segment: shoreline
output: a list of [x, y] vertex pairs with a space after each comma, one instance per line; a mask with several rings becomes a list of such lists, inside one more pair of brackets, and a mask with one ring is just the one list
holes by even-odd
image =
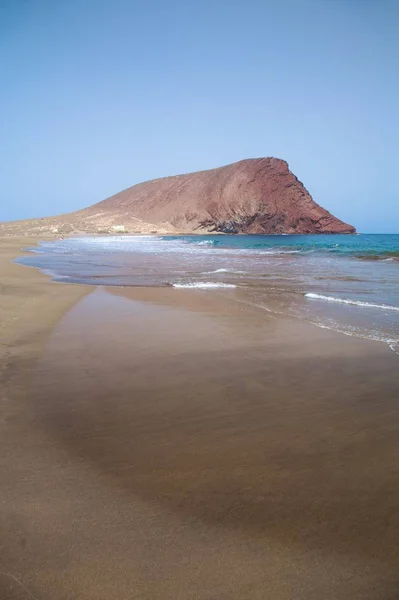
[[[344, 328], [338, 326], [334, 327], [328, 325], [324, 322], [319, 322], [307, 319], [309, 325], [348, 337], [352, 337], [363, 340], [381, 343], [387, 345], [392, 352], [399, 355], [399, 340], [384, 338], [374, 335], [368, 335], [364, 333], [354, 331], [350, 331]], [[180, 287], [170, 283], [156, 284], [141, 284], [128, 285], [107, 283], [103, 284], [78, 282], [78, 280], [72, 281], [57, 280], [57, 276], [38, 267], [32, 266], [47, 277], [49, 277], [50, 282], [57, 283], [62, 283], [72, 285], [82, 285], [93, 288], [105, 286], [111, 288], [130, 288], [139, 289], [171, 287], [176, 288]], [[120, 238], [129, 237], [160, 237], [160, 234], [125, 234], [107, 234], [99, 235], [99, 237], [116, 237]], [[58, 236], [33, 238], [37, 244], [41, 241], [58, 241]], [[297, 316], [293, 316], [288, 314], [284, 314], [278, 310], [273, 313], [283, 318], [292, 319], [297, 319], [301, 317]], [[343, 304], [350, 304], [353, 302], [337, 298], [336, 303], [340, 302]], [[74, 238], [83, 236], [77, 235], [66, 235], [64, 239]], [[315, 295], [325, 299], [328, 298], [317, 294], [303, 294], [306, 296], [311, 296]], [[22, 252], [21, 256], [32, 254], [28, 250]], [[260, 310], [260, 306], [252, 305], [252, 310]], [[184, 234], [169, 234], [173, 237]], [[89, 237], [93, 237], [91, 234], [85, 234]], [[26, 266], [31, 266], [21, 263], [17, 263]], [[211, 291], [215, 294], [215, 289]], [[240, 287], [236, 285], [233, 287]], [[186, 286], [180, 286], [183, 288]], [[237, 298], [235, 301], [239, 301]], [[328, 308], [326, 304], [326, 309]], [[269, 309], [264, 309], [268, 311]]]
[[[45, 319], [51, 327], [73, 303], [92, 290], [94, 286], [71, 284], [68, 291], [57, 292], [57, 287], [51, 277], [43, 273], [40, 269], [29, 267], [15, 262], [16, 257], [27, 256], [31, 253], [23, 248], [28, 244], [34, 245], [52, 238], [31, 236], [22, 237], [18, 236], [12, 236], [6, 238], [0, 237], [0, 268], [2, 277], [1, 284], [1, 291], [2, 337], [3, 343], [9, 345], [18, 341], [19, 327], [21, 323], [21, 331], [25, 337], [26, 333], [25, 327], [29, 328], [29, 335], [35, 336], [40, 330], [42, 303], [47, 303], [47, 293], [51, 296], [54, 305], [49, 314], [47, 306]], [[36, 317], [38, 321], [31, 323], [29, 317], [25, 319], [25, 312], [38, 311]], [[13, 323], [14, 327], [10, 327]]]

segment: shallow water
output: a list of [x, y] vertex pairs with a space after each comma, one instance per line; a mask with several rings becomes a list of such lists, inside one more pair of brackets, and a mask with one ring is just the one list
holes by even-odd
[[282, 313], [347, 334], [387, 342], [393, 350], [399, 352], [399, 235], [259, 236], [235, 236], [207, 235], [203, 236], [127, 236], [74, 238], [41, 243], [30, 256], [19, 259], [21, 263], [38, 267], [50, 274], [56, 281], [121, 286], [173, 286], [177, 288], [196, 288], [236, 295], [238, 300], [272, 312]]

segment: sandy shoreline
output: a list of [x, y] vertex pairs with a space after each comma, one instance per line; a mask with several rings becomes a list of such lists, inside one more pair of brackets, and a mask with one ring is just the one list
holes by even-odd
[[1, 496], [0, 599], [78, 599], [165, 598], [354, 599], [393, 600], [399, 593], [399, 522], [398, 517], [399, 381], [397, 356], [382, 344], [352, 338], [251, 311], [219, 293], [164, 288], [103, 290], [84, 286], [51, 283], [41, 272], [11, 262], [33, 238], [4, 238], [0, 240], [1, 321]]

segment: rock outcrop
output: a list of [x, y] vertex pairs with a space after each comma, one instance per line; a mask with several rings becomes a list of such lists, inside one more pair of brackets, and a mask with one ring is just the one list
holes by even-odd
[[57, 217], [11, 223], [0, 224], [0, 233], [12, 233], [16, 230], [32, 233], [66, 234], [71, 233], [148, 233], [187, 232], [204, 233], [208, 232], [262, 234], [295, 233], [299, 234], [330, 233], [354, 233], [356, 228], [341, 221], [315, 202], [303, 185], [289, 169], [285, 161], [273, 157], [245, 160], [215, 169], [153, 180], [135, 185], [86, 209]]

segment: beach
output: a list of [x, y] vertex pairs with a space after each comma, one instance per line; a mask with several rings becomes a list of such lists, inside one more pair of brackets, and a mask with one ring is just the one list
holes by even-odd
[[9, 237], [0, 239], [1, 320], [1, 502], [0, 599], [116, 599], [325, 599], [392, 600], [399, 595], [399, 472], [399, 358], [386, 343], [351, 337], [245, 304], [236, 289], [199, 289], [164, 287], [101, 287], [54, 282], [37, 269], [11, 262], [38, 239]]

